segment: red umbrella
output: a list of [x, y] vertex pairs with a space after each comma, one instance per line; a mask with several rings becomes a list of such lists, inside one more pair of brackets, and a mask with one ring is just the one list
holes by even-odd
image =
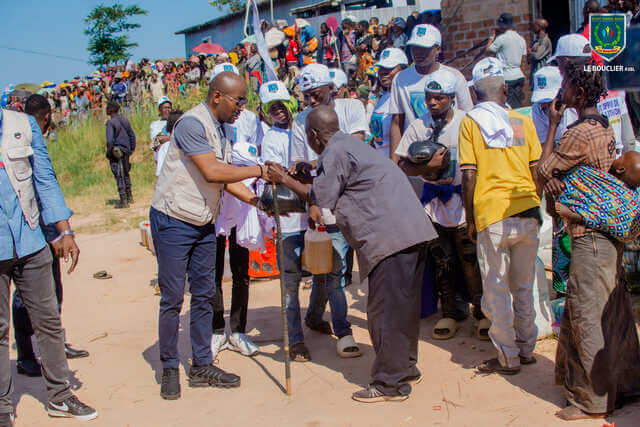
[[192, 49], [193, 52], [204, 54], [213, 54], [226, 53], [225, 49], [222, 46], [208, 42], [204, 42], [197, 46]]

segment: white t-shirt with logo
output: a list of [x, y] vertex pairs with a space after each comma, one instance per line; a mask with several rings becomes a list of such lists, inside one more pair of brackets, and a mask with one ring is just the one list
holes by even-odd
[[[404, 114], [404, 127], [403, 131], [407, 129], [411, 123], [429, 113], [425, 101], [425, 94], [426, 76], [417, 72], [415, 66], [411, 66], [396, 75], [391, 86], [391, 91], [389, 109], [389, 114]], [[440, 64], [439, 68], [448, 71], [455, 75], [457, 79], [455, 88], [456, 92], [455, 104], [456, 108], [467, 112], [473, 108], [473, 103], [465, 77], [457, 69]]]
[[241, 113], [238, 119], [232, 124], [225, 123], [224, 128], [225, 134], [231, 143], [233, 148], [232, 155], [232, 164], [239, 166], [248, 166], [258, 164], [259, 160], [258, 149], [262, 142], [263, 136], [263, 130], [262, 125], [257, 115], [250, 111], [245, 109]]
[[[458, 140], [460, 124], [467, 113], [454, 108], [454, 115], [451, 121], [442, 130], [437, 141], [446, 146], [451, 154], [449, 166], [438, 181], [424, 181], [431, 184], [460, 186], [462, 182], [462, 174], [460, 170], [458, 159]], [[463, 225], [466, 221], [461, 194], [454, 193], [449, 201], [443, 203], [437, 196], [429, 202], [424, 207], [426, 213], [434, 223], [447, 227], [456, 227]], [[395, 152], [399, 157], [407, 158], [409, 146], [414, 142], [428, 139], [432, 133], [433, 120], [429, 114], [411, 123], [405, 132]]]
[[[292, 131], [273, 126], [265, 133], [262, 142], [262, 159], [264, 162], [269, 161], [279, 164], [286, 168], [293, 163], [290, 150], [291, 144]], [[307, 215], [303, 213], [291, 213], [288, 217], [282, 216], [280, 219], [282, 230], [285, 233], [299, 232], [307, 229]]]
[[502, 62], [504, 67], [504, 75], [505, 81], [514, 81], [525, 77], [521, 69], [522, 59], [527, 53], [527, 45], [525, 39], [513, 30], [508, 30], [497, 36], [488, 49], [496, 55], [496, 58]]
[[[334, 109], [338, 117], [340, 130], [345, 133], [352, 134], [359, 132], [367, 132], [369, 128], [366, 116], [366, 112], [363, 104], [360, 100], [339, 98], [334, 100]], [[318, 158], [317, 154], [311, 149], [307, 142], [305, 130], [306, 117], [312, 109], [308, 108], [296, 116], [293, 126], [292, 131], [291, 157], [292, 161], [302, 161], [300, 160], [312, 161]], [[326, 225], [331, 225], [336, 223], [335, 217], [329, 209], [322, 209], [324, 221]]]
[[628, 111], [625, 98], [625, 92], [623, 91], [609, 90], [607, 96], [601, 99], [597, 106], [598, 112], [609, 119], [609, 123], [614, 133], [617, 153], [616, 157], [619, 157], [622, 153], [624, 149], [624, 139], [622, 133], [622, 118], [624, 115], [628, 115]]
[[370, 132], [373, 138], [376, 150], [387, 157], [389, 157], [390, 141], [390, 128], [392, 116], [389, 112], [390, 98], [390, 92], [383, 92], [377, 102], [370, 119]]

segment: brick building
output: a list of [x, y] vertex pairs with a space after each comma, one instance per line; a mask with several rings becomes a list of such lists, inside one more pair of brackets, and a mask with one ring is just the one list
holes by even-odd
[[[555, 42], [559, 36], [575, 31], [582, 23], [581, 11], [585, 0], [442, 0], [441, 6], [444, 62], [454, 60], [449, 64], [459, 69], [469, 78], [476, 54], [480, 53], [483, 47], [465, 54], [465, 51], [477, 45], [491, 36], [493, 30], [496, 26], [497, 19], [501, 13], [511, 13], [514, 17], [515, 30], [523, 36], [530, 46], [533, 36], [532, 23], [537, 17], [544, 17], [550, 24], [548, 32], [555, 46]], [[529, 65], [523, 62], [522, 70], [529, 80]]]

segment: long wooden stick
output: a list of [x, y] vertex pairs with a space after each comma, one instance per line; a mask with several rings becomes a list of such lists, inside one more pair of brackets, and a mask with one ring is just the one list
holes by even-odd
[[280, 273], [281, 308], [281, 312], [283, 323], [283, 334], [285, 359], [285, 368], [286, 394], [290, 396], [292, 394], [291, 387], [291, 378], [290, 359], [289, 348], [288, 325], [286, 314], [286, 294], [284, 274], [283, 258], [284, 254], [283, 249], [282, 236], [280, 218], [280, 212], [277, 199], [277, 188], [275, 183], [272, 183], [274, 208], [276, 227], [278, 269]]

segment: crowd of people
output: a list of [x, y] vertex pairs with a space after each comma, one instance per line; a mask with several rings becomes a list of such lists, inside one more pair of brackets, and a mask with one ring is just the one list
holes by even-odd
[[[306, 346], [299, 290], [304, 269], [305, 234], [322, 228], [332, 241], [331, 272], [313, 275], [304, 325], [309, 330], [337, 337], [336, 355], [351, 359], [363, 354], [351, 331], [346, 293], [356, 254], [360, 282], [368, 280], [367, 324], [375, 354], [369, 386], [352, 394], [354, 400], [365, 403], [406, 400], [423, 378], [417, 365], [422, 291], [432, 292], [443, 310], [431, 333], [435, 340], [451, 339], [467, 317], [473, 316], [477, 339], [491, 341], [497, 354], [474, 368], [482, 374], [516, 375], [536, 362], [534, 352], [538, 331], [535, 321], [534, 284], [543, 208], [553, 217], [556, 237], [566, 232], [571, 243], [554, 275], [554, 287], [565, 297], [554, 379], [563, 389], [568, 404], [555, 415], [564, 420], [604, 418], [640, 392], [640, 345], [621, 265], [623, 245], [640, 234], [636, 188], [640, 185], [640, 158], [624, 95], [607, 89], [602, 73], [584, 66], [599, 61], [583, 34], [562, 35], [553, 53], [544, 20], [535, 21], [532, 47], [515, 31], [513, 16], [501, 13], [483, 54], [474, 65], [469, 83], [460, 71], [441, 62], [442, 39], [437, 14], [423, 13], [381, 24], [376, 18], [359, 22], [347, 16], [342, 22], [327, 20], [318, 33], [306, 22], [263, 24], [262, 29], [271, 58], [261, 58], [256, 45], [239, 45], [228, 53], [190, 59], [181, 65], [144, 62], [102, 72], [91, 85], [107, 112], [107, 154], [119, 188], [121, 208], [133, 201], [128, 174], [128, 159], [137, 141], [119, 107], [152, 98], [160, 118], [150, 124], [150, 139], [157, 163], [157, 181], [150, 209], [151, 234], [157, 258], [160, 295], [159, 350], [163, 370], [159, 394], [170, 401], [181, 397], [178, 340], [185, 286], [189, 285], [192, 363], [187, 375], [190, 387], [239, 387], [242, 379], [214, 363], [221, 351], [231, 349], [251, 358], [260, 350], [246, 333], [249, 296], [249, 251], [264, 250], [265, 240], [274, 236], [273, 207], [264, 196], [265, 183], [272, 182], [289, 194], [272, 196], [307, 207], [280, 217], [282, 250], [277, 253], [278, 267], [283, 272], [290, 361], [311, 362], [313, 349]], [[40, 344], [41, 368], [49, 393], [48, 414], [93, 419], [98, 412], [78, 400], [69, 390], [62, 332], [51, 258], [71, 258], [73, 270], [79, 255], [68, 220], [71, 214], [59, 189], [42, 137], [53, 120], [61, 92], [51, 95], [32, 95], [25, 104], [26, 115], [3, 108], [0, 214], [7, 216], [0, 234], [10, 247], [0, 249], [0, 281], [15, 283]], [[0, 361], [0, 413], [2, 425], [12, 425], [9, 357]], [[203, 82], [208, 84], [206, 99], [185, 113], [172, 107], [178, 95]], [[221, 286], [227, 238], [232, 275], [232, 297], [227, 329]], [[527, 59], [530, 66], [532, 118], [514, 109], [522, 104], [527, 77], [522, 69]], [[638, 1], [609, 2], [637, 21]], [[250, 88], [258, 92], [259, 104], [256, 113], [247, 109]], [[273, 60], [279, 79], [268, 79], [265, 61]], [[4, 337], [8, 336], [8, 308], [2, 307]], [[73, 96], [74, 106], [82, 105], [82, 83]], [[433, 266], [433, 278], [424, 272], [427, 265]], [[323, 320], [328, 303], [331, 321]]]

